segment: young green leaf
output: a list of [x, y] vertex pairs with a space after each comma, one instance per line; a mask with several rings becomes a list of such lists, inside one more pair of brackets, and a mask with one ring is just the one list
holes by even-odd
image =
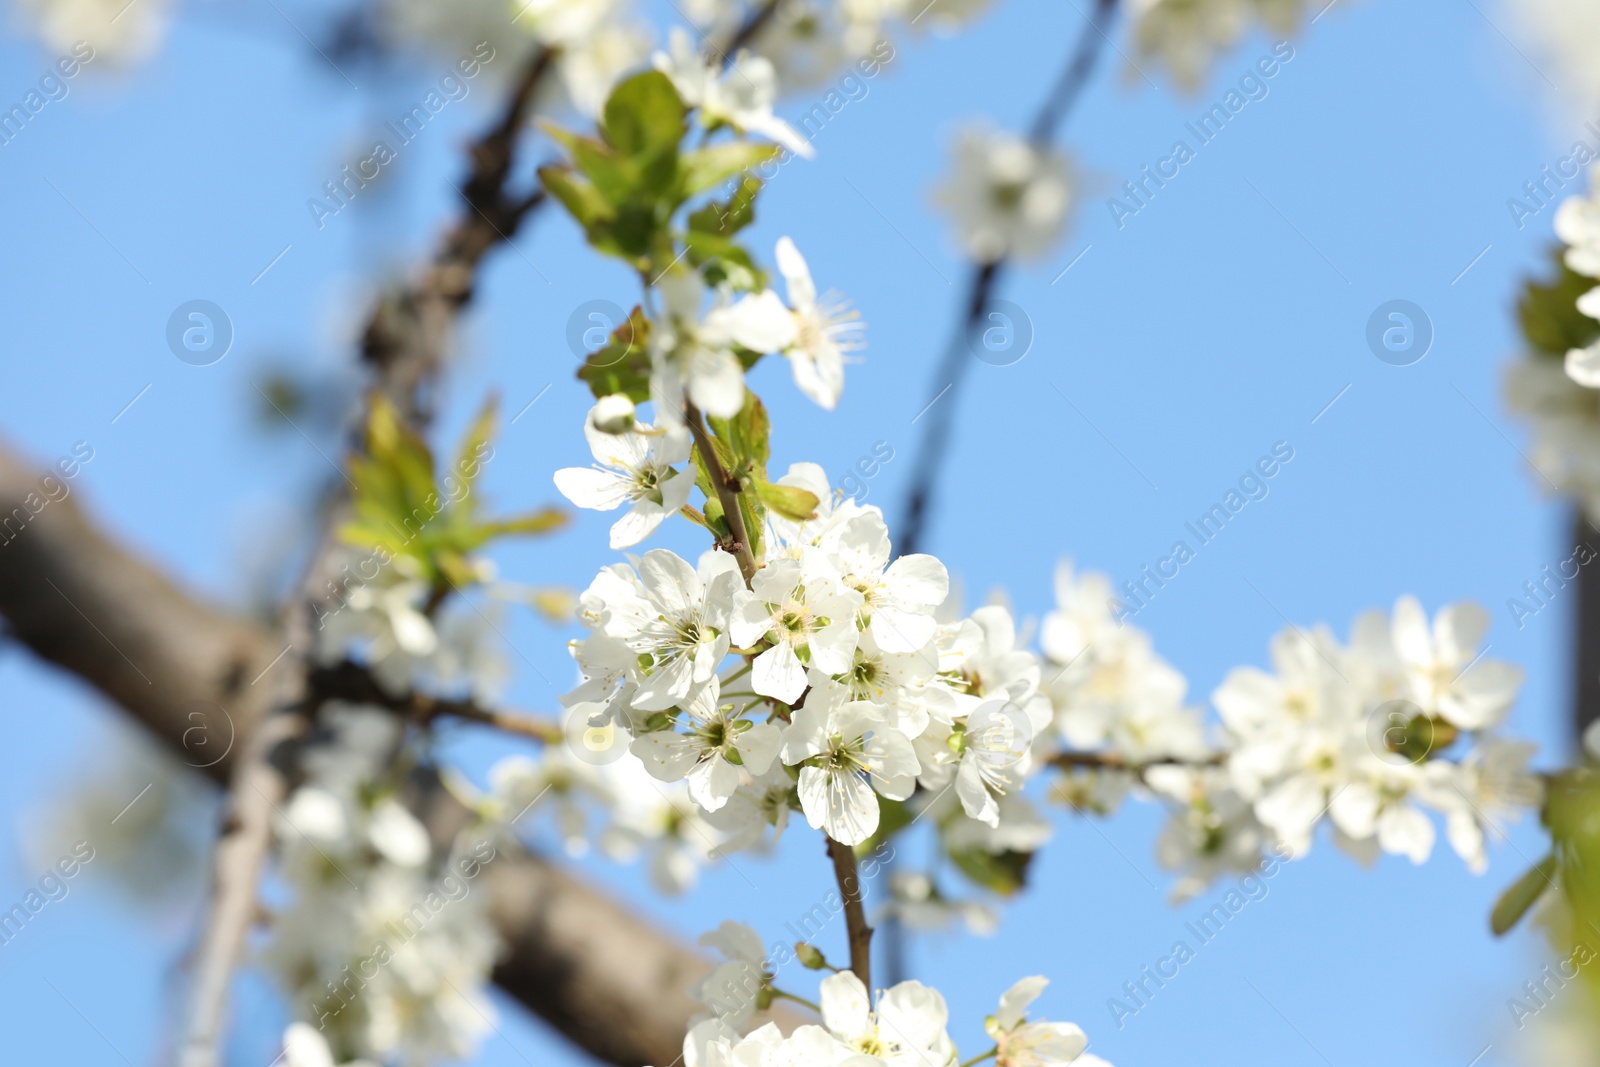
[[767, 507], [791, 521], [802, 522], [816, 517], [815, 513], [820, 502], [817, 496], [809, 491], [797, 487], [778, 485], [761, 480], [751, 479], [755, 494]]
[[686, 131], [686, 108], [669, 78], [662, 72], [651, 70], [630, 77], [618, 84], [604, 105], [602, 131], [607, 143], [623, 154], [634, 156], [653, 155], [664, 149], [676, 147]]
[[681, 161], [683, 194], [691, 196], [712, 188], [741, 172], [766, 162], [775, 157], [781, 149], [775, 145], [736, 141], [719, 144], [685, 154]]
[[1557, 857], [1552, 853], [1526, 872], [1499, 897], [1491, 913], [1491, 929], [1496, 936], [1502, 936], [1513, 928], [1546, 891], [1552, 888], [1559, 864]]

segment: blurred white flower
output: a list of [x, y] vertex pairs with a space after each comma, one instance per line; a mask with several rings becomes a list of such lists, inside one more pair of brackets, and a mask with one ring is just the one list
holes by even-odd
[[951, 173], [934, 192], [935, 202], [952, 218], [961, 248], [975, 261], [986, 264], [1010, 257], [1033, 260], [1053, 249], [1064, 227], [1075, 194], [1071, 165], [1061, 155], [1041, 152], [1019, 136], [980, 127], [968, 127], [958, 132], [954, 145]]

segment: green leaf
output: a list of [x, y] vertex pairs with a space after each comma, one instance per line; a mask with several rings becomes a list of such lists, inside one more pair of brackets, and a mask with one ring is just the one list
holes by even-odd
[[773, 159], [781, 149], [776, 145], [734, 141], [720, 144], [688, 153], [681, 159], [682, 191], [685, 196], [692, 196], [718, 185], [734, 175]]
[[1514, 927], [1543, 894], [1554, 885], [1554, 878], [1560, 863], [1553, 852], [1526, 872], [1498, 899], [1491, 913], [1491, 929], [1496, 936], [1502, 936]]
[[[724, 203], [712, 203], [690, 218], [691, 227], [698, 230], [730, 236], [752, 223], [755, 217], [755, 201], [764, 184], [759, 179], [746, 175], [741, 181], [728, 201]], [[707, 209], [714, 209], [715, 214], [708, 219], [704, 214]], [[696, 224], [697, 217], [703, 222], [712, 221], [711, 225]]]
[[779, 485], [760, 480], [752, 479], [755, 493], [768, 508], [793, 521], [802, 522], [813, 518], [820, 501], [816, 495], [806, 490], [796, 487]]
[[636, 403], [642, 403], [649, 399], [649, 384], [651, 365], [648, 350], [649, 324], [640, 307], [636, 306], [625, 321], [612, 331], [609, 343], [587, 357], [576, 376], [587, 384], [596, 399], [618, 393], [625, 394]]
[[1596, 286], [1595, 280], [1572, 271], [1562, 259], [1562, 249], [1554, 249], [1554, 276], [1549, 284], [1542, 285], [1532, 281], [1528, 282], [1518, 309], [1524, 336], [1535, 349], [1548, 355], [1564, 357], [1569, 349], [1586, 347], [1600, 336], [1600, 323], [1582, 314], [1576, 307], [1577, 298]]
[[697, 268], [701, 268], [708, 284], [714, 285], [738, 272], [743, 272], [740, 287], [755, 290], [765, 284], [765, 274], [747, 250], [735, 241], [727, 237], [691, 229], [683, 235], [690, 263]]
[[760, 399], [747, 388], [743, 405], [739, 413], [731, 419], [708, 417], [708, 422], [716, 438], [726, 446], [730, 469], [751, 470], [763, 476], [770, 453], [770, 421]]
[[498, 432], [498, 398], [491, 393], [458, 447], [453, 470], [449, 475], [459, 479], [467, 491], [461, 499], [462, 507], [451, 510], [470, 514], [476, 507], [470, 491], [482, 471], [485, 457], [483, 453]]
[[539, 169], [538, 175], [546, 190], [558, 200], [585, 231], [591, 243], [600, 248], [600, 240], [608, 231], [615, 218], [615, 211], [610, 202], [600, 194], [590, 181], [576, 176], [570, 167], [563, 165], [549, 165]]
[[686, 108], [669, 78], [663, 72], [651, 70], [632, 76], [617, 85], [604, 105], [602, 131], [607, 143], [622, 153], [631, 156], [653, 155], [667, 148], [675, 148], [686, 131]]
[[968, 879], [981, 886], [1004, 896], [1012, 895], [1026, 885], [1027, 873], [1034, 856], [1032, 852], [1005, 851], [995, 855], [979, 848], [951, 850], [950, 858]]
[[558, 507], [546, 507], [533, 512], [513, 517], [495, 520], [480, 525], [476, 528], [485, 532], [485, 538], [507, 535], [535, 535], [550, 532], [567, 524], [570, 520], [568, 513]]

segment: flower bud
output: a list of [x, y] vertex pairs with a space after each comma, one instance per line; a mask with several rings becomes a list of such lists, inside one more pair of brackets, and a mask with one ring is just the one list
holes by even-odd
[[593, 425], [601, 432], [614, 435], [629, 432], [635, 426], [635, 405], [625, 394], [612, 394], [600, 399], [595, 405], [591, 414]]
[[826, 961], [822, 952], [814, 946], [803, 941], [796, 943], [796, 955], [799, 962], [808, 969], [819, 970], [826, 968]]

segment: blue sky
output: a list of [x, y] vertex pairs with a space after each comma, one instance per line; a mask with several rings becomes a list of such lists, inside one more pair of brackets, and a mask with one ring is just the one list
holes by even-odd
[[[1471, 597], [1494, 613], [1493, 652], [1528, 671], [1514, 729], [1564, 757], [1569, 604], [1559, 601], [1518, 628], [1505, 605], [1527, 579], [1570, 554], [1565, 506], [1545, 499], [1519, 451], [1527, 435], [1504, 414], [1497, 383], [1518, 342], [1511, 312], [1521, 279], [1540, 268], [1551, 239], [1548, 210], [1518, 230], [1505, 202], [1584, 131], [1549, 118], [1543, 80], [1471, 3], [1351, 1], [1293, 40], [1294, 55], [1229, 125], [1119, 229], [1106, 198], [1170, 148], [1274, 43], [1257, 35], [1220, 60], [1205, 88], [1183, 97], [1151, 68], [1152, 87], [1108, 51], [1065, 137], [1088, 190], [1059, 249], [1004, 283], [1033, 325], [1033, 348], [1013, 366], [974, 365], [958, 391], [954, 444], [927, 545], [961, 577], [971, 603], [1001, 588], [1023, 616], [1047, 611], [1055, 560], [1133, 578], [1279, 441], [1295, 451], [1270, 486], [1137, 617], [1202, 700], [1232, 666], [1261, 663], [1284, 618], [1346, 630], [1354, 615], [1412, 592], [1430, 609]], [[349, 337], [377, 277], [416, 262], [454, 210], [459, 145], [485, 121], [487, 79], [401, 151], [385, 190], [315, 227], [305, 203], [377, 126], [439, 80], [445, 61], [354, 88], [327, 68], [271, 9], [271, 5], [184, 6], [158, 59], [123, 76], [92, 67], [0, 152], [0, 194], [10, 209], [0, 285], [10, 359], [2, 432], [43, 466], [85, 440], [96, 450], [73, 489], [110, 528], [209, 597], [235, 603], [262, 559], [292, 543], [306, 498], [331, 476], [332, 434], [262, 431], [255, 391], [281, 365], [329, 380], [349, 373]], [[959, 1045], [978, 1052], [981, 1017], [1017, 976], [1051, 976], [1042, 1009], [1081, 1024], [1112, 1063], [1451, 1064], [1507, 1064], [1507, 1001], [1542, 962], [1531, 934], [1491, 940], [1486, 916], [1496, 894], [1542, 852], [1537, 830], [1524, 824], [1476, 878], [1442, 845], [1423, 868], [1391, 856], [1365, 872], [1321, 841], [1119, 1031], [1104, 1005], [1223, 891], [1174, 910], [1151, 853], [1159, 812], [1135, 804], [1108, 824], [1056, 815], [1057, 832], [995, 938], [935, 934], [913, 944], [911, 972], [947, 994]], [[773, 411], [775, 464], [814, 459], [839, 479], [880, 441], [894, 450], [867, 495], [895, 518], [966, 269], [928, 198], [956, 122], [977, 118], [1023, 127], [1083, 23], [1075, 6], [1007, 0], [960, 36], [900, 41], [895, 61], [817, 137], [818, 159], [789, 164], [763, 195], [754, 245], [793, 235], [821, 284], [852, 296], [869, 325], [869, 346], [832, 415], [807, 403], [774, 365], [753, 379]], [[511, 414], [541, 396], [503, 437], [485, 487], [502, 511], [551, 501], [553, 468], [586, 461], [567, 319], [586, 300], [631, 301], [633, 280], [586, 250], [570, 222], [548, 212], [488, 265], [449, 389], [442, 434], [451, 440], [491, 388]], [[10, 1059], [152, 1063], [164, 1047], [190, 935], [183, 906], [152, 919], [122, 903], [94, 864], [0, 958]], [[41, 874], [23, 845], [114, 736], [115, 710], [13, 648], [0, 658], [13, 732], [0, 754], [0, 807], [16, 847], [0, 850], [0, 902], [18, 899]], [[687, 938], [734, 916], [775, 937], [829, 888], [819, 840], [801, 825], [775, 860], [739, 857], [680, 900], [653, 896], [638, 870], [595, 862], [590, 873]], [[504, 576], [532, 583], [576, 583], [608, 561], [606, 517], [588, 514], [556, 538], [497, 551]], [[570, 673], [562, 631], [525, 615], [512, 620], [515, 704], [548, 709]], [[174, 360], [163, 336], [172, 309], [196, 298], [224, 307], [235, 333], [228, 357], [206, 368]], [[1435, 332], [1427, 357], [1402, 368], [1375, 359], [1364, 338], [1373, 309], [1397, 298], [1422, 306]], [[479, 1063], [582, 1062], [509, 1004]], [[268, 992], [246, 981], [233, 1062], [265, 1065], [283, 1017]], [[0, 38], [0, 99], [19, 98], [56, 58], [29, 38]], [[476, 773], [506, 745], [474, 735], [452, 749]], [[697, 552], [694, 530], [682, 526], [658, 543]]]

